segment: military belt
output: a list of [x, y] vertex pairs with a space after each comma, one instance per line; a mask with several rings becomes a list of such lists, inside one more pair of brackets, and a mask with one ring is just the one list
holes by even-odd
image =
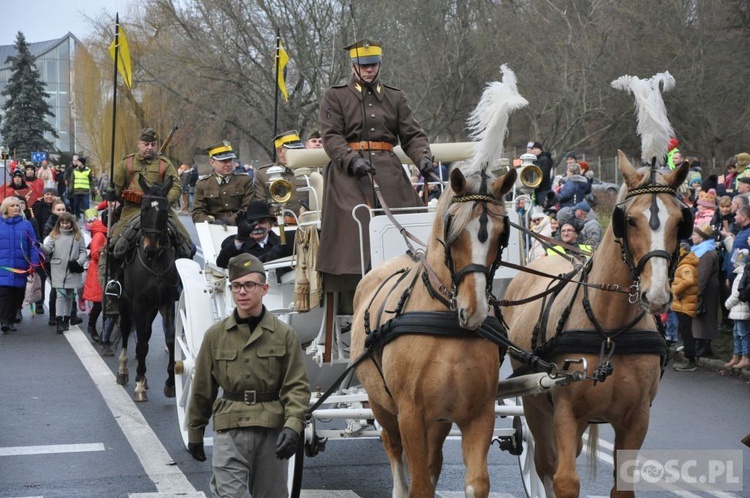
[[355, 150], [369, 150], [392, 151], [394, 147], [392, 144], [384, 142], [368, 141], [361, 141], [359, 142], [352, 142], [348, 143], [349, 147]]
[[274, 392], [258, 392], [255, 390], [246, 390], [242, 392], [232, 392], [224, 391], [223, 398], [233, 401], [240, 401], [246, 404], [251, 405], [261, 402], [266, 402], [275, 401], [280, 399], [280, 394], [278, 391]]

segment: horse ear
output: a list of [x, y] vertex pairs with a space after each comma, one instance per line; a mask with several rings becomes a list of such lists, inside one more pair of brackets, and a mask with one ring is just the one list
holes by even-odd
[[143, 175], [139, 174], [138, 177], [138, 182], [144, 194], [148, 194], [150, 188]]
[[685, 161], [673, 170], [666, 174], [664, 177], [670, 187], [674, 188], [675, 190], [681, 186], [686, 179], [689, 173], [690, 165], [687, 161]]
[[624, 179], [629, 188], [633, 188], [640, 183], [641, 177], [636, 170], [622, 150], [618, 149], [618, 167], [623, 176]]
[[492, 186], [492, 190], [494, 197], [498, 199], [498, 200], [502, 199], [502, 196], [511, 190], [516, 181], [517, 177], [517, 172], [515, 168], [511, 168], [507, 173], [498, 178], [493, 181]]
[[465, 177], [459, 168], [452, 168], [450, 175], [450, 185], [454, 195], [459, 196], [464, 194], [467, 188], [467, 183]]

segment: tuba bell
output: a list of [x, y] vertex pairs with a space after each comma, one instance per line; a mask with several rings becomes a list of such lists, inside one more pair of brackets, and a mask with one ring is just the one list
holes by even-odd
[[522, 154], [520, 157], [521, 165], [516, 167], [518, 174], [516, 182], [516, 189], [525, 192], [529, 192], [537, 188], [541, 183], [543, 179], [543, 173], [541, 169], [532, 162], [538, 158], [533, 154]]
[[280, 205], [286, 204], [292, 198], [293, 189], [292, 184], [281, 176], [284, 170], [282, 167], [275, 166], [268, 169], [269, 178], [267, 184], [270, 200], [272, 203]]

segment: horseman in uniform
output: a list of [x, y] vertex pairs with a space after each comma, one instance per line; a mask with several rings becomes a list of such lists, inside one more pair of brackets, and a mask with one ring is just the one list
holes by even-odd
[[[138, 181], [138, 176], [143, 176], [148, 185], [163, 183], [171, 176], [173, 183], [168, 195], [169, 206], [177, 204], [181, 194], [180, 182], [176, 169], [169, 159], [158, 154], [158, 136], [153, 128], [144, 128], [139, 136], [137, 153], [127, 155], [115, 168], [113, 177], [115, 189], [113, 193], [108, 193], [108, 201], [123, 200], [118, 222], [112, 227], [109, 246], [111, 251], [112, 266], [119, 267], [120, 257], [134, 245], [140, 229], [139, 217], [141, 210], [141, 201], [143, 193]], [[169, 209], [169, 230], [176, 249], [175, 258], [191, 258], [194, 253], [194, 246], [190, 236], [180, 221], [175, 210]], [[108, 273], [109, 277], [117, 278], [117, 271], [110, 268]]]
[[302, 191], [297, 189], [308, 186], [303, 177], [295, 178], [294, 171], [287, 166], [286, 149], [304, 149], [305, 147], [300, 138], [297, 130], [291, 130], [279, 134], [274, 137], [274, 145], [276, 153], [276, 163], [266, 165], [259, 168], [255, 173], [253, 188], [254, 194], [254, 200], [259, 200], [267, 202], [272, 202], [270, 193], [268, 189], [269, 179], [268, 169], [272, 167], [281, 167], [285, 170], [281, 173], [281, 177], [292, 185], [292, 196], [287, 204], [291, 210], [299, 212], [302, 202], [307, 203], [308, 196], [307, 191]]
[[[388, 207], [394, 208], [423, 206], [393, 148], [399, 144], [424, 176], [434, 170], [427, 136], [413, 115], [404, 92], [379, 81], [379, 72], [382, 59], [382, 44], [363, 39], [344, 48], [349, 52], [352, 75], [349, 82], [329, 88], [322, 97], [319, 119], [324, 149], [332, 161], [325, 167], [325, 190], [322, 213], [322, 229], [317, 259], [317, 270], [323, 273], [325, 291], [353, 291], [361, 278], [360, 251], [357, 243], [342, 243], [358, 233], [358, 227], [351, 214], [352, 208], [362, 203], [377, 208], [371, 180], [373, 176]], [[357, 212], [363, 226], [368, 227], [369, 214]], [[369, 247], [368, 231], [364, 228], [364, 247]], [[369, 251], [365, 263], [369, 267]]]
[[217, 224], [228, 225], [236, 225], [236, 216], [237, 212], [247, 207], [254, 197], [253, 188], [253, 182], [248, 174], [233, 172], [232, 163], [237, 158], [229, 141], [223, 141], [206, 149], [213, 171], [210, 175], [200, 178], [196, 184], [192, 214], [192, 219], [194, 223], [206, 221]]

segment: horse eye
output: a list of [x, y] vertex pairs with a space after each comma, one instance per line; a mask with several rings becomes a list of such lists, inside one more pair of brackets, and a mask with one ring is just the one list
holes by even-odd
[[633, 218], [628, 218], [627, 223], [632, 227], [636, 227], [637, 224], [635, 219]]

